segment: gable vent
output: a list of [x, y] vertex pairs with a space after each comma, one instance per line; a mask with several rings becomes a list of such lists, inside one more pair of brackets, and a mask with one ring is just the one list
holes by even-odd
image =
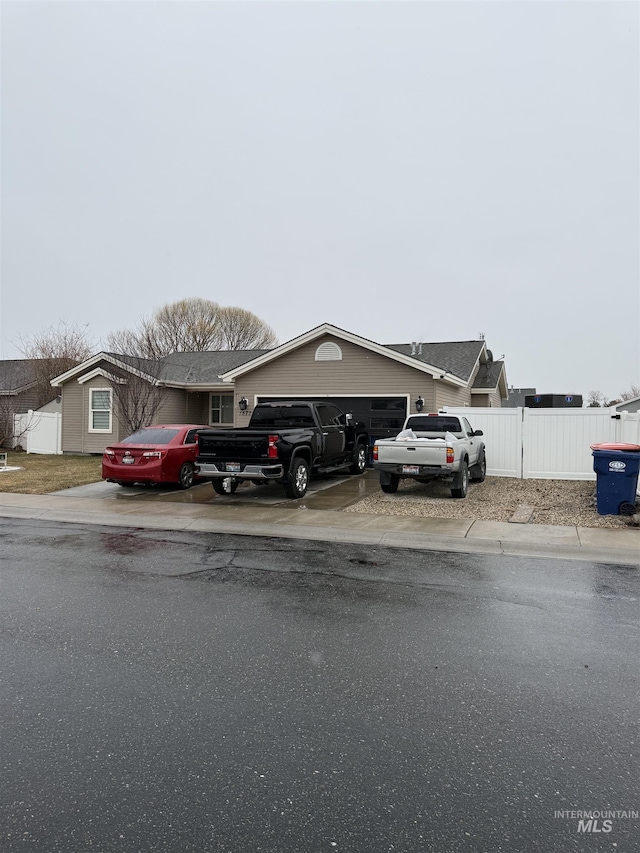
[[342, 360], [342, 351], [339, 345], [334, 342], [325, 342], [318, 347], [315, 354], [315, 361], [338, 361]]

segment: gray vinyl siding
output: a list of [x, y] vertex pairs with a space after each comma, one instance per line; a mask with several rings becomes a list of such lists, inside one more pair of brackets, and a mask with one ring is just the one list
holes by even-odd
[[153, 423], [158, 424], [189, 423], [187, 415], [187, 394], [185, 390], [180, 389], [166, 388], [163, 393], [162, 400], [154, 418]]
[[493, 392], [479, 394], [477, 393], [472, 395], [471, 400], [471, 407], [489, 407], [502, 408], [502, 402], [499, 391], [497, 390]]
[[209, 424], [209, 392], [188, 392], [186, 402], [186, 422], [197, 424]]
[[[412, 402], [421, 395], [425, 401], [425, 410], [430, 410], [435, 404], [434, 381], [431, 376], [348, 342], [324, 336], [304, 346], [242, 376], [236, 382], [236, 399], [246, 396], [252, 409], [255, 396], [330, 396], [341, 397], [357, 395], [386, 396], [398, 396], [409, 395]], [[343, 358], [339, 361], [315, 361], [315, 353], [319, 346], [329, 341], [334, 341], [341, 347]], [[236, 425], [246, 425], [246, 415], [241, 419], [235, 406]]]
[[471, 398], [471, 406], [473, 407], [480, 408], [491, 407], [492, 405], [489, 394], [473, 394]]
[[83, 453], [83, 436], [86, 425], [83, 415], [83, 386], [78, 384], [76, 380], [71, 380], [62, 387], [62, 453]]
[[449, 384], [443, 381], [435, 381], [436, 389], [434, 412], [440, 408], [445, 406], [458, 407], [471, 405], [471, 395], [468, 387], [461, 387]]
[[502, 408], [502, 400], [499, 389], [495, 389], [497, 390], [493, 391], [488, 395], [489, 399], [489, 405], [492, 407]]

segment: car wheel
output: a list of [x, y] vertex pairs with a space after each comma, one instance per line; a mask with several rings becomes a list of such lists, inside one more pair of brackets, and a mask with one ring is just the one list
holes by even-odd
[[[229, 477], [224, 479], [216, 479], [212, 480], [212, 486], [215, 492], [220, 495], [226, 495], [235, 493], [239, 485], [237, 480], [229, 480]], [[225, 484], [228, 480], [229, 489], [225, 488]]]
[[181, 489], [189, 489], [193, 485], [195, 477], [195, 470], [192, 463], [186, 462], [181, 467], [178, 476], [178, 484]]
[[394, 474], [381, 474], [380, 479], [380, 486], [382, 491], [386, 493], [392, 494], [397, 492], [400, 480], [398, 476]]
[[350, 473], [357, 474], [364, 472], [367, 462], [367, 446], [360, 442], [357, 446], [354, 460], [349, 469]]
[[299, 457], [294, 459], [288, 476], [283, 485], [284, 490], [287, 497], [293, 499], [297, 499], [303, 497], [307, 492], [309, 481], [309, 466], [305, 459]]
[[470, 470], [470, 478], [472, 482], [477, 482], [479, 483], [484, 482], [486, 475], [486, 461], [485, 452], [483, 451], [480, 460]]
[[468, 492], [469, 476], [469, 471], [467, 461], [461, 461], [459, 472], [455, 475], [451, 489], [452, 498], [465, 498]]

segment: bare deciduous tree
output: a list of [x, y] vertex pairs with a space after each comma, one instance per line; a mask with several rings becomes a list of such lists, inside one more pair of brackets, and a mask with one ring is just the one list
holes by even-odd
[[222, 333], [224, 344], [224, 349], [232, 350], [251, 349], [257, 348], [266, 349], [273, 347], [277, 342], [275, 332], [256, 315], [244, 309], [235, 307], [220, 308], [219, 326]]
[[91, 355], [93, 348], [88, 336], [86, 327], [69, 324], [63, 321], [57, 326], [48, 328], [27, 339], [21, 339], [19, 348], [25, 357], [32, 360], [33, 379], [36, 383], [36, 397], [33, 408], [38, 408], [53, 399], [57, 394], [50, 384], [53, 378], [65, 372]]
[[9, 446], [13, 446], [16, 440], [15, 429], [14, 425], [16, 412], [15, 396], [3, 395], [0, 398], [0, 447]]
[[159, 363], [151, 364], [145, 359], [127, 359], [131, 364], [131, 371], [117, 370], [109, 374], [109, 380], [112, 391], [114, 413], [121, 424], [131, 433], [151, 424], [163, 401], [166, 391], [165, 387], [158, 381], [162, 367]]
[[605, 405], [605, 398], [602, 392], [598, 390], [593, 390], [588, 393], [587, 398], [587, 407], [600, 407]]
[[278, 342], [272, 329], [255, 315], [241, 308], [223, 307], [209, 300], [198, 298], [188, 298], [165, 306], [157, 311], [150, 317], [142, 320], [138, 329], [134, 331], [123, 330], [110, 334], [107, 339], [108, 348], [114, 352], [124, 353], [150, 359], [159, 359], [173, 352], [200, 352], [223, 349], [269, 348]]
[[598, 390], [590, 391], [587, 397], [587, 407], [606, 407], [613, 406], [617, 404], [640, 396], [640, 386], [632, 384], [628, 390], [620, 393], [618, 398], [609, 400], [602, 392]]
[[620, 393], [620, 401], [624, 401], [628, 400], [633, 399], [640, 396], [640, 386], [632, 384], [628, 390]]

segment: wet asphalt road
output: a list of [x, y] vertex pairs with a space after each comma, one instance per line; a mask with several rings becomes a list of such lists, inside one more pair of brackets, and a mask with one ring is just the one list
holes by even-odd
[[0, 519], [0, 650], [2, 666], [0, 754], [0, 851], [42, 853], [156, 853], [376, 853], [383, 851], [639, 851], [639, 819], [615, 818], [609, 832], [578, 832], [578, 819], [553, 817], [558, 810], [639, 810], [639, 569], [624, 566], [370, 548], [348, 545], [49, 524]]

